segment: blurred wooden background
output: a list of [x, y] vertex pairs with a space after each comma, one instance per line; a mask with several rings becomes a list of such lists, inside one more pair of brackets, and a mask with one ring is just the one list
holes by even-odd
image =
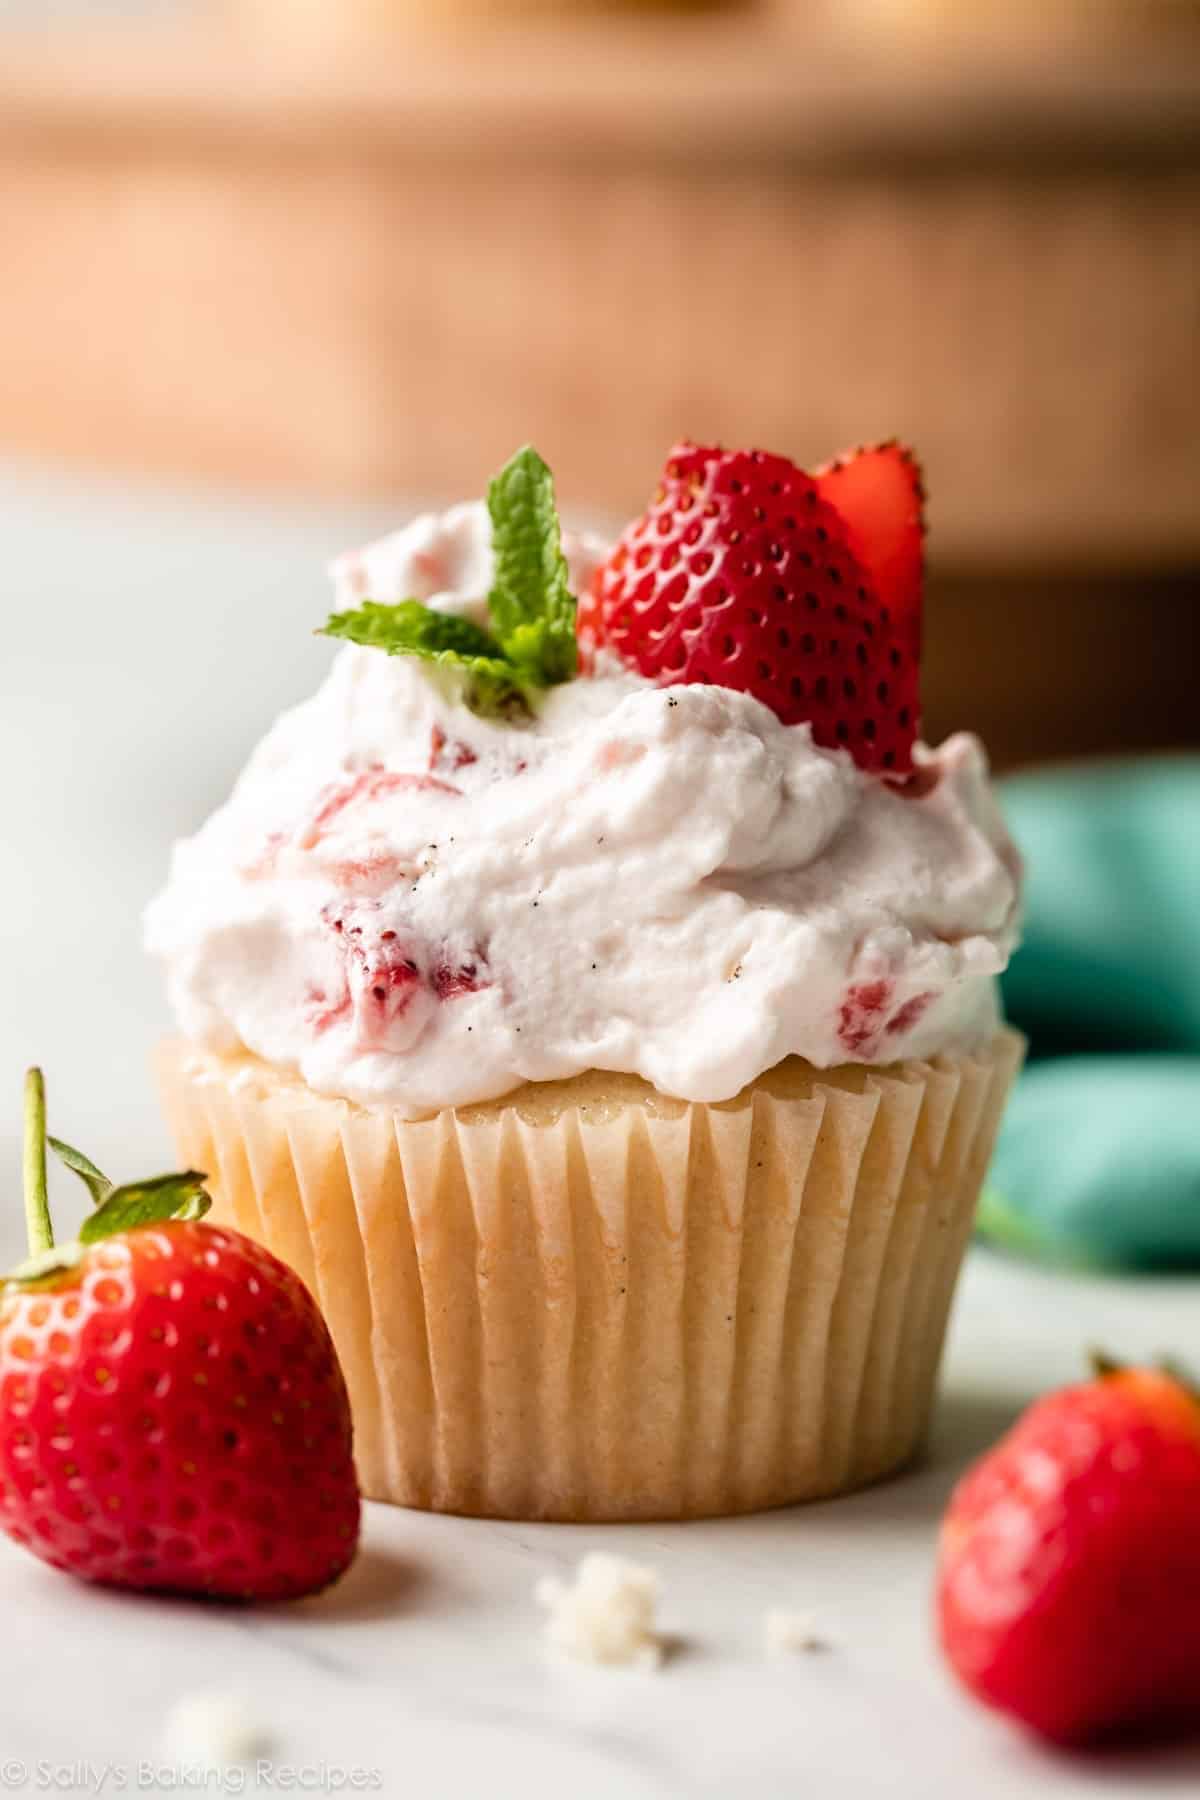
[[519, 440], [534, 439], [555, 467], [566, 506], [624, 515], [644, 501], [670, 440], [681, 434], [760, 444], [812, 460], [865, 437], [902, 434], [927, 465], [934, 525], [927, 719], [932, 735], [970, 721], [988, 734], [999, 760], [1196, 740], [1200, 545], [1200, 69], [1193, 43], [1015, 40], [1004, 54], [944, 35], [829, 34], [807, 18], [733, 10], [727, 17], [577, 17], [447, 35], [413, 30], [361, 47], [199, 30], [0, 38], [0, 212], [8, 248], [0, 291], [0, 446], [98, 464], [312, 492], [447, 496], [473, 492]]

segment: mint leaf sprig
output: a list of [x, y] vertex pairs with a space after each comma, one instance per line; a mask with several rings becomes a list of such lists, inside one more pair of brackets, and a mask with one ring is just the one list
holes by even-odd
[[527, 713], [528, 706], [514, 667], [496, 640], [468, 619], [435, 611], [413, 598], [392, 604], [367, 601], [354, 610], [331, 615], [321, 634], [384, 650], [388, 655], [412, 655], [462, 675], [465, 701], [472, 710], [484, 716], [501, 718]]
[[552, 475], [535, 449], [526, 445], [489, 483], [487, 502], [492, 531], [494, 578], [488, 601], [492, 624], [505, 656], [525, 681], [534, 686], [550, 686], [570, 680], [577, 672], [576, 602], [569, 590], [569, 575], [563, 550]]
[[519, 450], [489, 484], [487, 503], [491, 523], [494, 577], [488, 598], [491, 632], [462, 617], [437, 612], [413, 598], [390, 604], [367, 600], [353, 610], [332, 614], [320, 634], [383, 650], [389, 655], [413, 655], [462, 675], [465, 704], [484, 717], [511, 718], [529, 714], [528, 690], [554, 686], [575, 676], [578, 660], [575, 632], [576, 601], [570, 590], [550, 468], [531, 445]]

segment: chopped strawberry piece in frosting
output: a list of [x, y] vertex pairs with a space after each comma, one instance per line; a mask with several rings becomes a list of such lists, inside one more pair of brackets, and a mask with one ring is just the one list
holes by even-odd
[[894, 1037], [900, 1037], [912, 1031], [921, 1020], [936, 997], [933, 992], [923, 992], [913, 996], [902, 1005], [889, 1019], [887, 1025], [887, 1035]]
[[346, 782], [335, 785], [321, 796], [314, 814], [300, 840], [302, 848], [313, 848], [344, 811], [353, 805], [373, 802], [404, 791], [428, 791], [461, 798], [461, 789], [429, 774], [387, 770], [380, 764], [373, 764]]
[[442, 959], [433, 969], [431, 981], [435, 993], [440, 1000], [448, 1000], [477, 991], [492, 984], [483, 976], [478, 961], [470, 960], [457, 964]]
[[853, 984], [847, 988], [839, 1012], [838, 1038], [850, 1056], [869, 1058], [884, 1029], [885, 1016], [894, 992], [894, 983], [886, 978]]
[[332, 1005], [324, 990], [310, 986], [306, 1000], [306, 1016], [314, 1034], [320, 1036], [337, 1024], [348, 1018], [352, 1009], [352, 1003], [348, 988]]
[[432, 726], [429, 762], [429, 771], [455, 772], [477, 762], [478, 758], [474, 750], [463, 739], [449, 739], [441, 726], [436, 723]]
[[839, 1010], [838, 1039], [848, 1054], [856, 1059], [869, 1061], [877, 1057], [883, 1038], [902, 1038], [914, 1029], [937, 996], [932, 992], [922, 992], [912, 996], [892, 1011], [896, 983], [888, 977], [849, 985], [846, 990]]
[[472, 993], [491, 985], [482, 951], [458, 959], [443, 945], [431, 959], [426, 948], [410, 931], [385, 923], [387, 915], [377, 900], [363, 899], [324, 909], [322, 920], [342, 944], [345, 982], [342, 998], [329, 1004], [324, 993], [309, 995], [308, 1017], [315, 1031], [323, 1032], [333, 1024], [352, 1019], [360, 1048], [397, 1050], [411, 1047], [427, 1027], [439, 1003]]

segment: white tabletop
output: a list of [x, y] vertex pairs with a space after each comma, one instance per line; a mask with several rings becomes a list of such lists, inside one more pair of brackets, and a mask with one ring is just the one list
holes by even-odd
[[[804, 1796], [806, 1800], [1015, 1800], [1018, 1795], [1194, 1794], [1200, 1787], [1200, 1748], [1086, 1759], [1051, 1756], [961, 1697], [940, 1667], [928, 1622], [935, 1527], [956, 1472], [1039, 1390], [1074, 1377], [1090, 1342], [1130, 1356], [1168, 1349], [1200, 1363], [1200, 1284], [1067, 1278], [974, 1252], [959, 1299], [931, 1456], [922, 1468], [882, 1488], [841, 1501], [726, 1523], [595, 1528], [493, 1524], [368, 1507], [360, 1561], [331, 1594], [286, 1608], [246, 1611], [148, 1600], [88, 1589], [0, 1543], [0, 1793], [336, 1791], [337, 1771], [363, 1770], [361, 1791], [431, 1800], [490, 1797]], [[36, 1056], [49, 1070], [53, 1125], [120, 1177], [148, 1173], [169, 1155], [145, 1071], [145, 1054], [165, 1021], [156, 973], [140, 959], [137, 912], [162, 872], [170, 839], [217, 801], [268, 717], [312, 686], [330, 652], [306, 633], [325, 605], [322, 559], [384, 520], [375, 514], [144, 495], [9, 470], [0, 474], [0, 626], [0, 958], [0, 1162], [6, 1175], [0, 1253], [14, 1258], [20, 1239], [17, 1139], [20, 1070]], [[605, 1671], [557, 1661], [543, 1650], [533, 1584], [598, 1545], [655, 1566], [663, 1581], [662, 1625], [679, 1643], [658, 1674]], [[201, 1788], [163, 1737], [168, 1713], [191, 1692], [235, 1696], [270, 1742], [268, 1769]], [[768, 1662], [762, 1620], [769, 1604], [813, 1613], [830, 1649]], [[68, 1188], [56, 1195], [64, 1226], [78, 1210]]]

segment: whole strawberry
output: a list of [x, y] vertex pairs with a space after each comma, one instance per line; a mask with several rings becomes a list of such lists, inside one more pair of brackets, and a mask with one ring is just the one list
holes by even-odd
[[578, 631], [585, 653], [602, 644], [640, 672], [663, 683], [713, 683], [753, 694], [788, 724], [810, 723], [816, 744], [848, 750], [861, 768], [897, 778], [909, 775], [920, 718], [919, 673], [923, 568], [923, 494], [919, 470], [910, 452], [893, 443], [859, 451], [811, 475], [779, 455], [699, 447], [685, 442], [673, 449], [651, 509], [627, 529], [579, 606]]
[[1200, 1398], [1170, 1370], [1105, 1366], [1096, 1380], [1053, 1394], [1030, 1409], [1007, 1436], [965, 1476], [951, 1500], [942, 1528], [937, 1603], [941, 1642], [952, 1666], [973, 1694], [1054, 1740], [1076, 1743], [1131, 1729], [1200, 1721]]
[[114, 1188], [86, 1158], [52, 1138], [49, 1144], [89, 1186], [95, 1205], [75, 1244], [53, 1248], [46, 1199], [42, 1078], [33, 1070], [27, 1082], [26, 1183], [32, 1257], [6, 1284], [0, 1302], [0, 1526], [46, 1562], [89, 1580], [136, 1588], [245, 1600], [292, 1597], [316, 1591], [339, 1577], [356, 1553], [360, 1516], [346, 1388], [327, 1328], [298, 1276], [242, 1234], [200, 1222], [210, 1203], [201, 1176], [192, 1172]]

